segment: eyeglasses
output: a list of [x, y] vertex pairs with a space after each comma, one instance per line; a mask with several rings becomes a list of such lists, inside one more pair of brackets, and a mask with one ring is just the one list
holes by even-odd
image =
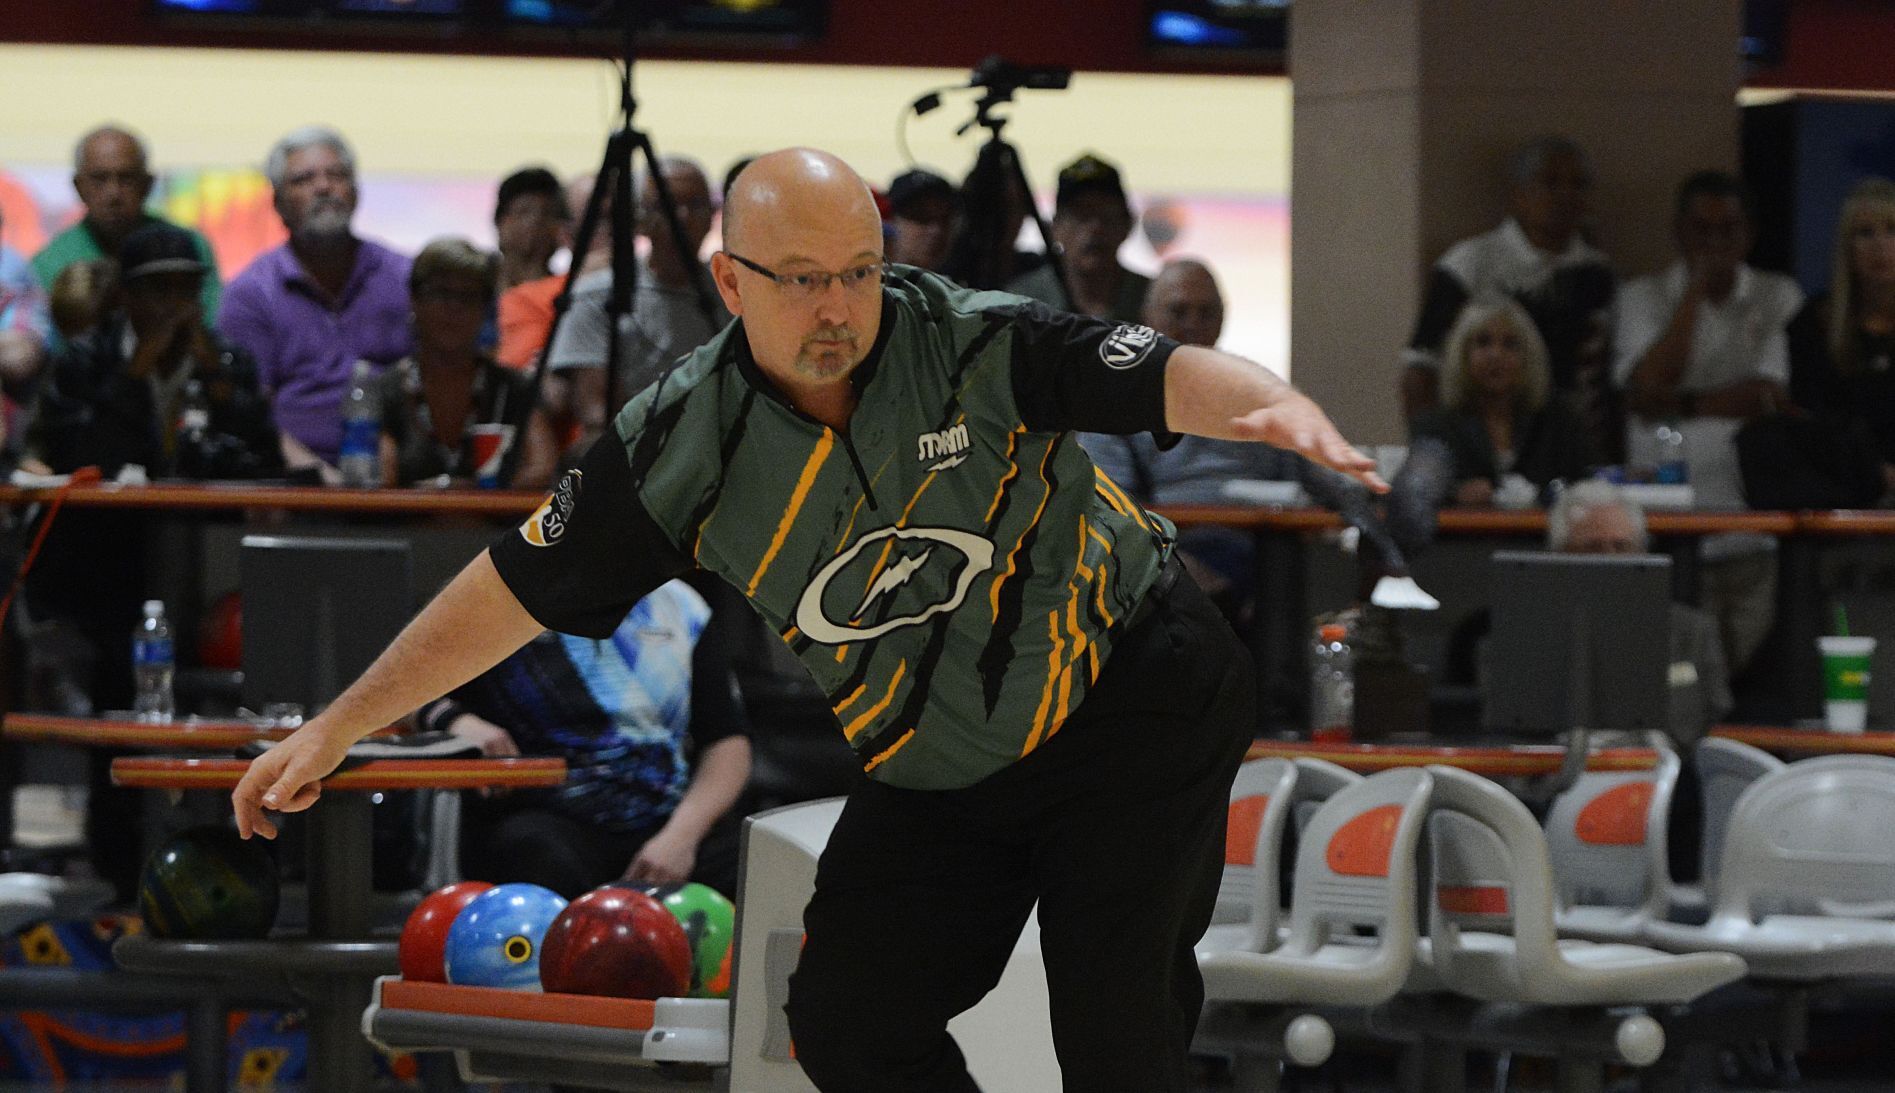
[[812, 299], [825, 293], [832, 283], [840, 283], [845, 290], [860, 290], [877, 284], [887, 264], [879, 260], [851, 267], [840, 272], [816, 272], [781, 274], [732, 252], [724, 251], [726, 255], [739, 264], [771, 280], [790, 297], [801, 299]]

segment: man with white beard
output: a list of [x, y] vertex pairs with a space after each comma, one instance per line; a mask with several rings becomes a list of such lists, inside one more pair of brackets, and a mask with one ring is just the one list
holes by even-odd
[[270, 150], [265, 169], [274, 191], [274, 206], [289, 233], [288, 243], [258, 256], [228, 287], [218, 323], [220, 333], [255, 356], [263, 389], [271, 398], [286, 463], [292, 468], [316, 466], [326, 481], [339, 480], [334, 469], [342, 433], [340, 409], [357, 361], [366, 360], [380, 370], [411, 352], [409, 259], [351, 232], [358, 196], [354, 155], [340, 133], [314, 125], [288, 133]]

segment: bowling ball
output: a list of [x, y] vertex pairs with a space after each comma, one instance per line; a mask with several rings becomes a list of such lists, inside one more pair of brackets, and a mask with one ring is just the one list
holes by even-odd
[[485, 881], [463, 881], [440, 888], [422, 900], [411, 913], [404, 925], [398, 947], [400, 974], [406, 980], [445, 982], [444, 952], [449, 929], [462, 910], [478, 895], [495, 886]]
[[733, 903], [712, 887], [696, 882], [680, 885], [627, 885], [660, 901], [682, 926], [691, 946], [693, 957], [690, 998], [723, 998], [729, 995], [730, 952], [735, 928], [735, 911]]
[[146, 861], [139, 887], [140, 908], [148, 931], [154, 937], [172, 939], [231, 939], [262, 938], [272, 929], [280, 898], [275, 860], [258, 844], [241, 839], [234, 830], [213, 824], [185, 829], [158, 846]]
[[448, 983], [538, 991], [542, 939], [553, 920], [566, 908], [566, 901], [547, 888], [527, 883], [502, 884], [475, 895], [449, 927], [444, 953], [444, 969]]
[[691, 984], [692, 958], [690, 944], [676, 918], [655, 899], [632, 889], [607, 885], [575, 899], [547, 930], [540, 968], [542, 985], [549, 992], [652, 999], [684, 996]]

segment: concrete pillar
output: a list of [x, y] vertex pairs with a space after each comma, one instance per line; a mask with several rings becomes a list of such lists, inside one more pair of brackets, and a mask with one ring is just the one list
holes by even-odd
[[1686, 174], [1701, 168], [1735, 169], [1738, 159], [1739, 5], [1723, 0], [1630, 3], [1623, 0], [1376, 0], [1296, 0], [1290, 62], [1293, 89], [1291, 351], [1294, 380], [1323, 404], [1357, 443], [1404, 442], [1397, 395], [1398, 354], [1412, 329], [1428, 267], [1452, 242], [1495, 226], [1505, 214], [1507, 157], [1523, 141], [1549, 133], [1567, 134], [1585, 146], [1595, 163], [1594, 238], [1623, 277], [1641, 275], [1669, 262], [1671, 192]]

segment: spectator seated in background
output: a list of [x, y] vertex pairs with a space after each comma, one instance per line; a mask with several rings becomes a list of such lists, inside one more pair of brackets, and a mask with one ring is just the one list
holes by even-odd
[[9, 464], [15, 452], [21, 407], [32, 403], [52, 329], [47, 298], [28, 261], [13, 248], [0, 244], [0, 389], [5, 395], [4, 407], [0, 409], [0, 451], [6, 451]]
[[1042, 266], [1046, 260], [1043, 252], [1018, 249], [1017, 242], [1032, 206], [1032, 197], [1020, 182], [1013, 161], [998, 143], [983, 144], [960, 188], [962, 215], [951, 248], [945, 275], [961, 284], [978, 289], [1000, 289]]
[[515, 172], [499, 183], [494, 219], [500, 263], [498, 284], [501, 291], [551, 276], [551, 258], [565, 244], [572, 217], [564, 189], [556, 176], [544, 167], [528, 167]]
[[[618, 372], [614, 405], [607, 406], [606, 367], [609, 355], [607, 306], [613, 275], [608, 267], [576, 281], [571, 309], [554, 336], [548, 366], [553, 381], [544, 397], [555, 421], [569, 420], [577, 426], [580, 447], [596, 437], [610, 415], [685, 354], [702, 345], [731, 320], [698, 254], [717, 210], [702, 167], [684, 157], [666, 156], [659, 163], [686, 238], [683, 251], [673, 238], [660, 207], [657, 189], [641, 161], [636, 176], [638, 199], [637, 233], [649, 242], [649, 252], [637, 261], [636, 289], [629, 314], [620, 318]], [[700, 302], [709, 301], [711, 315], [705, 315]]]
[[205, 324], [200, 289], [207, 272], [189, 232], [159, 222], [134, 231], [119, 249], [121, 307], [88, 333], [74, 338], [51, 364], [32, 438], [33, 451], [57, 474], [88, 465], [97, 465], [109, 478], [130, 463], [143, 466], [151, 477], [248, 478], [278, 473], [281, 466], [274, 427], [250, 356], [216, 336]]
[[414, 354], [398, 362], [378, 379], [382, 422], [381, 463], [385, 485], [471, 484], [481, 473], [472, 440], [475, 426], [524, 426], [523, 448], [511, 485], [536, 489], [550, 482], [556, 455], [545, 416], [527, 404], [533, 397], [531, 375], [500, 366], [478, 349], [480, 331], [494, 296], [498, 267], [495, 256], [457, 238], [432, 240], [414, 260], [408, 286], [414, 309]]
[[1880, 465], [1882, 504], [1895, 500], [1895, 183], [1885, 178], [1867, 178], [1856, 185], [1845, 202], [1838, 222], [1829, 291], [1810, 300], [1792, 322], [1789, 331], [1791, 362], [1790, 393], [1796, 404], [1815, 414], [1832, 437], [1850, 429], [1865, 431]]
[[1133, 214], [1117, 167], [1094, 155], [1086, 154], [1064, 167], [1058, 175], [1055, 213], [1050, 225], [1051, 243], [1063, 257], [1070, 286], [1063, 286], [1051, 262], [1008, 283], [1007, 290], [1079, 314], [1125, 322], [1139, 322], [1150, 280], [1121, 266], [1116, 255], [1133, 228]]
[[[498, 341], [494, 358], [510, 368], [533, 369], [551, 331], [555, 302], [567, 282], [567, 275], [560, 274], [527, 281], [501, 291], [497, 307]], [[611, 257], [609, 219], [602, 219], [588, 244], [587, 254], [573, 257], [575, 280], [609, 266]], [[584, 173], [565, 185], [562, 200], [569, 214], [565, 235], [570, 236], [574, 220], [588, 203], [596, 176]], [[566, 246], [574, 241], [567, 237]]]
[[888, 215], [885, 227], [888, 237], [885, 255], [887, 260], [937, 272], [946, 270], [961, 210], [961, 196], [949, 180], [932, 171], [916, 168], [897, 176], [887, 189]]
[[[1786, 326], [1802, 304], [1802, 292], [1788, 276], [1758, 270], [1745, 263], [1754, 236], [1750, 198], [1740, 180], [1724, 172], [1705, 171], [1692, 174], [1678, 188], [1673, 222], [1680, 259], [1666, 271], [1626, 282], [1619, 293], [1614, 377], [1624, 388], [1628, 411], [1627, 462], [1651, 467], [1675, 456], [1664, 451], [1659, 431], [1678, 433], [1696, 508], [1734, 510], [1746, 507], [1736, 438], [1743, 424], [1788, 404], [1789, 365]], [[1737, 533], [1704, 537], [1698, 544], [1705, 606], [1720, 623], [1728, 663], [1741, 672], [1774, 623], [1777, 564], [1773, 536]]]
[[[1708, 613], [1676, 602], [1670, 606], [1671, 699], [1668, 733], [1682, 750], [1693, 746], [1709, 727], [1728, 713], [1733, 703], [1729, 675], [1716, 623]], [[1602, 480], [1585, 480], [1565, 489], [1548, 514], [1547, 550], [1578, 554], [1639, 554], [1649, 552], [1649, 539], [1644, 512], [1617, 487]], [[1456, 626], [1443, 675], [1443, 682], [1486, 686], [1493, 681], [1484, 679], [1485, 643], [1491, 630], [1491, 615], [1484, 607]]]
[[739, 815], [733, 808], [749, 777], [751, 749], [741, 705], [735, 694], [722, 624], [690, 586], [674, 579], [639, 602], [610, 638], [600, 640], [546, 632], [450, 696], [424, 707], [418, 720], [428, 729], [444, 729], [478, 744], [487, 756], [556, 756], [566, 759], [570, 775], [561, 787], [468, 798], [462, 824], [461, 868], [471, 879], [540, 883], [569, 898], [619, 878], [675, 884], [694, 879], [735, 896]]
[[1517, 150], [1510, 164], [1509, 216], [1498, 228], [1455, 244], [1436, 262], [1428, 280], [1423, 305], [1403, 361], [1400, 391], [1405, 417], [1411, 420], [1442, 405], [1443, 342], [1469, 299], [1492, 292], [1511, 297], [1524, 307], [1545, 346], [1552, 389], [1567, 394], [1603, 455], [1619, 441], [1607, 398], [1607, 344], [1614, 280], [1605, 256], [1582, 238], [1594, 179], [1585, 152], [1565, 137], [1543, 137]]
[[1411, 449], [1433, 444], [1444, 450], [1451, 469], [1433, 503], [1482, 508], [1501, 502], [1518, 508], [1533, 504], [1550, 482], [1585, 477], [1594, 461], [1581, 421], [1551, 389], [1545, 345], [1527, 312], [1511, 299], [1491, 293], [1472, 300], [1462, 309], [1446, 340], [1441, 371], [1443, 406], [1411, 421]]
[[90, 331], [118, 306], [118, 266], [115, 258], [73, 262], [62, 270], [49, 290], [48, 309], [52, 324], [59, 336], [68, 341]]
[[[87, 133], [76, 146], [73, 185], [86, 212], [81, 221], [51, 239], [31, 261], [40, 285], [50, 292], [60, 273], [74, 263], [116, 256], [121, 244], [133, 231], [153, 223], [168, 223], [144, 210], [155, 182], [148, 168], [148, 153], [141, 139], [121, 127], [105, 126]], [[222, 288], [209, 242], [196, 232], [181, 228], [189, 235], [197, 258], [205, 270], [199, 295], [204, 321], [212, 324], [218, 320]]]
[[341, 403], [352, 383], [355, 362], [366, 359], [379, 369], [407, 355], [411, 349], [408, 258], [354, 235], [351, 226], [358, 199], [355, 159], [345, 140], [332, 129], [310, 126], [288, 133], [272, 149], [265, 164], [276, 210], [289, 234], [288, 243], [260, 255], [232, 281], [218, 325], [221, 332], [256, 359], [263, 386], [271, 399], [286, 462], [293, 469], [313, 468], [327, 484], [341, 482], [335, 466], [342, 434]]

